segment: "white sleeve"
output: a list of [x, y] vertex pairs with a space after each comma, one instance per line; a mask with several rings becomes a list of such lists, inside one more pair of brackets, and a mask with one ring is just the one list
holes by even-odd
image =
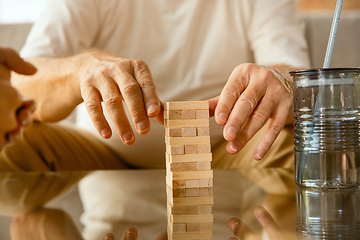
[[48, 0], [46, 9], [39, 17], [33, 26], [22, 50], [21, 51], [21, 56], [25, 58], [39, 56], [54, 56], [61, 57], [73, 54], [85, 49], [91, 48], [101, 25], [99, 12], [98, 11], [98, 0]]
[[295, 0], [251, 0], [253, 9], [248, 32], [249, 42], [254, 55], [255, 62], [260, 65], [273, 64], [289, 64], [298, 67], [310, 67], [310, 63], [307, 44], [304, 34], [304, 26], [300, 20], [297, 10], [297, 5]]

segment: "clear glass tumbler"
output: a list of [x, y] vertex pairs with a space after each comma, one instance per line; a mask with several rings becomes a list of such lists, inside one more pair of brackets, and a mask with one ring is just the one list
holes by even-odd
[[298, 187], [296, 191], [297, 221], [296, 219], [297, 239], [308, 240], [335, 240], [344, 239], [351, 240], [360, 239], [360, 189], [358, 188], [335, 189], [307, 188]]
[[291, 72], [293, 79], [294, 96], [295, 130], [294, 136], [295, 140], [295, 179], [298, 186], [328, 188], [337, 188], [360, 187], [360, 113], [359, 109], [360, 87], [359, 83], [360, 77], [360, 68], [335, 68], [333, 69], [316, 69], [296, 71]]

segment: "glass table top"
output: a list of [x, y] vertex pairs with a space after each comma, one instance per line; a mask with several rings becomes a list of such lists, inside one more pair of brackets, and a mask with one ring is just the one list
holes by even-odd
[[[33, 239], [42, 240], [73, 239], [100, 240], [104, 234], [110, 232], [115, 234], [116, 239], [120, 239], [125, 229], [131, 226], [138, 228], [138, 239], [154, 239], [167, 230], [167, 203], [165, 169], [157, 170], [113, 170], [85, 172], [0, 173], [0, 240]], [[242, 221], [241, 231], [238, 235], [240, 240], [265, 239], [302, 239], [360, 239], [360, 212], [359, 208], [360, 192], [359, 188], [338, 190], [322, 190], [297, 187], [294, 182], [294, 173], [293, 169], [270, 168], [266, 169], [246, 169], [236, 170], [214, 169], [213, 206], [213, 239], [227, 239], [235, 236], [228, 228], [228, 219], [235, 217]], [[264, 229], [255, 216], [254, 209], [258, 206], [263, 206], [273, 217], [281, 235], [267, 235], [268, 229]]]

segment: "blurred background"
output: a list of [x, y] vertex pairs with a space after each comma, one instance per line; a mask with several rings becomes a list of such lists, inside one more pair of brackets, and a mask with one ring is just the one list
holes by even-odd
[[[33, 22], [44, 8], [47, 0], [0, 0], [0, 23], [23, 23], [27, 22], [29, 23]], [[315, 10], [328, 11], [333, 11], [335, 7], [336, 0], [298, 0], [299, 11], [311, 11]], [[346, 11], [360, 9], [360, 0], [344, 0], [343, 6], [343, 10]]]

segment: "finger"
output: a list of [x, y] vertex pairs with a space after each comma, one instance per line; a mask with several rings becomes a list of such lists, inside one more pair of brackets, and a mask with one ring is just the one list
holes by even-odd
[[271, 239], [284, 239], [281, 230], [269, 212], [264, 208], [260, 206], [259, 206], [254, 209], [254, 213], [260, 223], [263, 227], [267, 234], [270, 240]]
[[108, 84], [101, 84], [101, 86], [97, 86], [101, 93], [104, 104], [108, 113], [116, 128], [118, 133], [125, 145], [132, 145], [135, 141], [135, 137], [131, 126], [124, 108], [120, 92], [119, 87], [111, 78], [105, 75], [100, 75], [96, 77], [101, 81], [98, 82], [105, 82]]
[[23, 60], [18, 54], [15, 50], [8, 48], [0, 48], [0, 64], [1, 64], [5, 65], [8, 69], [12, 70], [20, 74], [30, 75], [35, 74], [37, 70], [36, 69], [33, 65]]
[[236, 139], [240, 130], [248, 120], [249, 117], [257, 106], [260, 100], [265, 92], [264, 88], [258, 82], [254, 80], [241, 95], [235, 105], [228, 119], [223, 131], [224, 138], [228, 141], [232, 141]]
[[83, 84], [81, 88], [81, 95], [84, 101], [85, 106], [90, 117], [93, 123], [93, 124], [100, 135], [105, 139], [106, 139], [110, 138], [112, 134], [111, 129], [103, 113], [103, 110], [101, 104], [101, 99], [100, 94], [97, 89], [87, 84]]
[[0, 64], [0, 80], [10, 80], [11, 76], [10, 72], [10, 68], [9, 70], [5, 65]]
[[220, 95], [218, 96], [208, 100], [209, 104], [209, 116], [212, 117], [214, 116], [216, 107], [217, 107], [220, 97]]
[[[145, 108], [143, 94], [138, 83], [130, 74], [126, 73], [122, 73], [122, 74], [117, 80], [120, 90], [122, 96], [133, 120], [134, 125], [136, 129], [139, 134], [144, 135], [148, 133], [150, 129], [150, 123]], [[157, 106], [156, 112], [159, 112], [159, 106]]]
[[[246, 144], [256, 133], [258, 131], [263, 127], [269, 118], [271, 114], [275, 108], [275, 104], [269, 97], [265, 97], [259, 101], [258, 106], [256, 107], [248, 118], [246, 122], [240, 130], [236, 129], [236, 125], [234, 123], [231, 127], [227, 127], [234, 122], [237, 123], [239, 120], [235, 117], [234, 119], [230, 118], [224, 130], [224, 134], [236, 134], [235, 140], [226, 138], [228, 140], [232, 140], [229, 146], [232, 152], [230, 153], [233, 154], [239, 152]], [[241, 114], [235, 106], [231, 115], [231, 116]]]
[[134, 76], [137, 81], [138, 82], [142, 92], [145, 105], [147, 114], [150, 118], [156, 117], [160, 112], [161, 103], [159, 99], [156, 87], [153, 80], [151, 72], [146, 63], [140, 60], [134, 60], [133, 59], [132, 64], [134, 68]]
[[130, 228], [126, 229], [121, 239], [122, 240], [136, 240], [138, 235], [137, 229], [133, 227], [128, 227]]
[[273, 114], [271, 118], [268, 121], [266, 125], [266, 130], [260, 141], [254, 150], [253, 156], [255, 160], [261, 160], [266, 154], [267, 153], [285, 125], [286, 121], [286, 112], [283, 111], [287, 108], [280, 106]]
[[156, 238], [155, 240], [167, 240], [168, 239], [167, 234], [167, 232], [165, 232], [163, 233]]
[[245, 223], [240, 220], [236, 218], [231, 218], [228, 222], [228, 227], [232, 232], [238, 239], [249, 239], [247, 238], [254, 239], [260, 239], [255, 232], [248, 227]]
[[237, 101], [244, 90], [247, 84], [247, 79], [242, 76], [242, 71], [240, 67], [236, 67], [230, 76], [228, 81], [222, 91], [219, 98], [217, 106], [215, 110], [215, 120], [218, 124], [222, 126], [226, 124], [228, 120], [230, 113], [234, 106]]
[[157, 120], [155, 121], [162, 125], [164, 125], [164, 106], [162, 102], [160, 106], [160, 111], [158, 115], [155, 117], [154, 116], [154, 120]]
[[115, 236], [111, 233], [108, 233], [104, 235], [102, 239], [103, 240], [115, 240]]

